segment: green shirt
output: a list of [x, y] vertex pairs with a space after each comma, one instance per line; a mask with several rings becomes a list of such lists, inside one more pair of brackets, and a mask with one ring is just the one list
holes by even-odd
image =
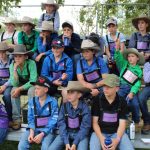
[[122, 76], [126, 68], [127, 69], [128, 67], [128, 71], [129, 70], [137, 76], [138, 76], [138, 80], [134, 83], [136, 84], [131, 85], [131, 88], [130, 93], [132, 93], [136, 94], [139, 90], [141, 86], [142, 72], [142, 71], [139, 65], [138, 64], [134, 66], [133, 66], [130, 64], [129, 63], [123, 56], [120, 52], [121, 51], [115, 51], [115, 58], [117, 66], [118, 70], [119, 68], [120, 74], [120, 78], [121, 84], [130, 84], [122, 78]]
[[22, 44], [26, 45], [26, 47], [28, 51], [31, 50], [33, 52], [37, 51], [38, 48], [37, 43], [37, 39], [39, 35], [39, 32], [38, 32], [34, 30], [32, 30], [30, 35], [28, 35], [24, 32], [22, 31], [18, 33], [18, 44]]
[[37, 70], [35, 62], [32, 60], [28, 59], [27, 61], [26, 59], [22, 70], [22, 72], [18, 66], [17, 71], [17, 73], [19, 77], [23, 77], [22, 78], [27, 80], [26, 84], [25, 82], [24, 84], [19, 81], [19, 78], [17, 81], [14, 77], [14, 63], [11, 63], [9, 70], [10, 68], [10, 77], [11, 83], [13, 87], [18, 87], [22, 86], [24, 90], [28, 90], [32, 85], [31, 86], [30, 82], [36, 82], [37, 78]]

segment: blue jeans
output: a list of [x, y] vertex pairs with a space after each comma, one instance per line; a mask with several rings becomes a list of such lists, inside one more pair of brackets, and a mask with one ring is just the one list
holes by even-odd
[[[63, 150], [65, 145], [63, 141], [60, 136], [59, 134], [55, 139], [50, 145], [48, 149], [49, 150]], [[88, 137], [86, 137], [82, 140], [81, 140], [77, 146], [77, 150], [88, 150]], [[72, 139], [74, 139], [76, 137], [76, 133], [71, 133], [69, 134]]]
[[[134, 150], [133, 146], [126, 133], [124, 133], [118, 145], [119, 150]], [[100, 140], [95, 133], [94, 131], [91, 136], [90, 143], [90, 150], [101, 150], [102, 149], [101, 146]], [[116, 138], [117, 136], [117, 134], [115, 133], [113, 134], [103, 134], [104, 137], [106, 137], [110, 136], [110, 138]]]
[[[13, 97], [11, 97], [12, 109], [12, 117], [13, 121], [21, 122], [20, 114], [21, 110], [20, 105], [20, 96], [19, 96], [15, 98]], [[28, 90], [28, 99], [30, 99], [34, 97], [34, 92], [35, 88], [34, 87], [30, 87]], [[12, 91], [17, 88], [18, 87], [14, 87], [13, 86]]]
[[[140, 119], [140, 113], [139, 109], [140, 111], [138, 99], [138, 95], [135, 95], [132, 100], [130, 100], [127, 102], [128, 104], [129, 111], [132, 112], [132, 119], [135, 123], [139, 123]], [[126, 84], [122, 84], [120, 87], [119, 91], [118, 92], [119, 95], [123, 97], [124, 97], [125, 100], [127, 96], [130, 92], [131, 88], [130, 86]]]
[[[21, 138], [21, 139], [18, 146], [18, 150], [28, 150], [29, 149], [31, 145], [28, 141], [28, 137], [30, 133], [29, 129], [28, 131], [27, 129], [26, 131]], [[54, 139], [54, 135], [50, 133], [48, 135], [44, 137], [42, 141], [41, 150], [48, 150], [49, 145], [51, 144]], [[38, 133], [35, 133], [36, 136]]]
[[0, 128], [0, 144], [5, 140], [7, 133], [7, 128]]
[[139, 92], [138, 98], [141, 110], [142, 114], [142, 119], [143, 117], [144, 124], [150, 124], [150, 113], [148, 111], [148, 107], [147, 102], [150, 96], [150, 86], [146, 86], [148, 87], [144, 87], [142, 90], [142, 91]]
[[3, 97], [2, 98], [5, 104], [6, 110], [8, 115], [9, 121], [12, 121], [12, 107], [11, 98], [11, 94], [12, 86], [8, 86], [3, 93]]

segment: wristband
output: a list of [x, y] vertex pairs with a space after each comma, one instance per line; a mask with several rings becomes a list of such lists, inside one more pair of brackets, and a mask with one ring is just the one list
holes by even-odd
[[18, 70], [14, 68], [14, 72]]

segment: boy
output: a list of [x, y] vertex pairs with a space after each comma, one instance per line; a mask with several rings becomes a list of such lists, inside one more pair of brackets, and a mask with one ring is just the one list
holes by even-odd
[[59, 4], [55, 3], [54, 0], [47, 0], [47, 2], [41, 4], [42, 6], [42, 10], [46, 10], [46, 13], [43, 13], [40, 18], [38, 22], [38, 27], [41, 27], [43, 21], [52, 21], [53, 23], [54, 31], [57, 32], [58, 32], [60, 25], [60, 21], [58, 9], [59, 9]]
[[139, 65], [143, 65], [144, 63], [144, 56], [137, 51], [137, 49], [131, 48], [128, 49], [123, 52], [123, 54], [120, 53], [119, 48], [119, 39], [116, 43], [115, 62], [116, 60], [117, 68], [119, 69], [120, 73], [120, 81], [121, 83], [120, 88], [118, 92], [118, 94], [126, 99], [131, 112], [132, 112], [132, 118], [134, 122], [135, 122], [137, 127], [139, 126], [140, 117], [139, 116], [139, 105], [137, 97], [137, 94], [140, 89], [141, 85], [142, 73], [142, 71]]
[[[104, 93], [96, 97], [95, 97], [92, 109], [93, 123], [93, 127], [94, 131], [91, 137], [90, 144], [90, 149], [93, 150], [102, 150], [100, 149], [106, 150], [110, 149], [115, 150], [118, 146], [120, 150], [134, 150], [134, 149], [128, 137], [125, 133], [126, 126], [127, 106], [127, 105], [124, 99], [117, 94], [118, 88], [119, 90], [119, 86], [120, 80], [119, 82], [119, 77], [114, 74], [108, 74], [106, 78], [103, 80], [104, 84], [103, 89]], [[107, 137], [111, 137], [112, 142], [109, 146], [105, 144], [105, 140]]]
[[59, 134], [51, 145], [50, 145], [48, 149], [51, 150], [62, 150], [64, 145], [66, 150], [88, 150], [88, 139], [89, 133], [91, 126], [91, 114], [90, 110], [86, 104], [82, 101], [82, 94], [90, 91], [89, 89], [82, 86], [79, 81], [69, 81], [67, 87], [64, 89], [67, 90], [67, 94], [68, 102], [64, 103], [61, 108], [60, 111], [58, 119]]
[[136, 18], [132, 19], [132, 23], [135, 28], [137, 29], [137, 32], [133, 33], [131, 37], [129, 42], [129, 46], [127, 47], [132, 48], [136, 48], [138, 51], [144, 53], [142, 54], [149, 53], [150, 53], [150, 43], [149, 45], [150, 39], [150, 33], [149, 35], [150, 27], [150, 18], [144, 15], [142, 15]]
[[29, 99], [30, 98], [34, 96], [34, 87], [29, 83], [31, 82], [35, 82], [37, 78], [37, 72], [36, 65], [34, 61], [30, 59], [28, 59], [28, 55], [29, 55], [31, 51], [27, 51], [26, 47], [23, 45], [16, 45], [12, 54], [14, 55], [14, 61], [15, 62], [11, 63], [9, 70], [10, 68], [10, 80], [13, 87], [12, 91], [11, 92], [12, 110], [12, 114], [13, 122], [12, 127], [15, 131], [16, 130], [20, 129], [21, 124], [20, 111], [20, 96], [22, 92], [28, 92]]
[[29, 149], [31, 144], [34, 143], [38, 144], [42, 143], [41, 148], [41, 150], [47, 150], [49, 145], [53, 141], [54, 135], [52, 134], [57, 122], [58, 114], [58, 107], [56, 99], [47, 94], [51, 87], [49, 80], [45, 77], [39, 77], [37, 81], [35, 82], [31, 82], [31, 84], [35, 85], [35, 97], [34, 97], [31, 99], [29, 99], [28, 108], [28, 126], [26, 131], [23, 136], [22, 136], [18, 146], [18, 150], [25, 150]]

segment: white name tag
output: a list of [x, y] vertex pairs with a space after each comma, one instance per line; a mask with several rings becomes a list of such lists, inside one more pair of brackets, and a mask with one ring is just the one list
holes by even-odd
[[126, 79], [129, 83], [134, 83], [138, 77], [139, 76], [137, 76], [129, 70], [127, 70], [124, 74], [123, 76], [125, 80]]

